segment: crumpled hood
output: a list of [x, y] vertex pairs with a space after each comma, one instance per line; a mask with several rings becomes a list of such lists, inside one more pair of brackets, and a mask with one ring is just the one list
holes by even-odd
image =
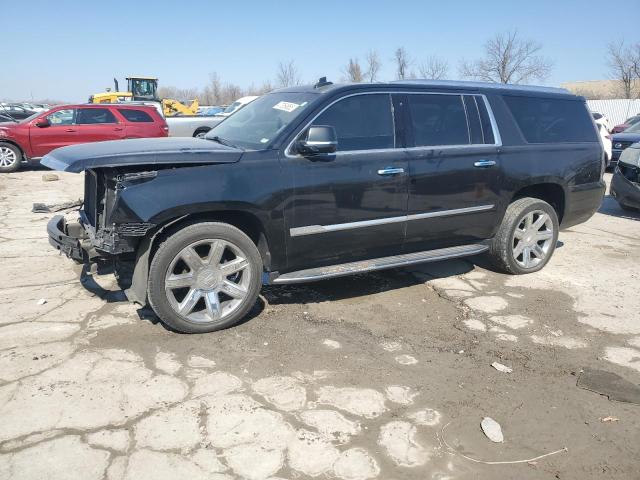
[[80, 144], [59, 148], [44, 156], [40, 163], [52, 169], [76, 173], [95, 168], [132, 166], [139, 165], [168, 165], [232, 163], [237, 162], [242, 155], [242, 150], [236, 148], [225, 146], [213, 141], [187, 137], [169, 137], [167, 138], [155, 138], [120, 140]]
[[619, 158], [619, 163], [623, 163], [640, 168], [640, 143], [637, 143], [625, 149], [622, 153]]

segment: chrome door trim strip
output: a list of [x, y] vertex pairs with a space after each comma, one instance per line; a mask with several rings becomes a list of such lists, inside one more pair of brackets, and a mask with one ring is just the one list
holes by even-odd
[[372, 226], [432, 218], [487, 211], [492, 209], [496, 206], [492, 204], [448, 210], [444, 210], [400, 216], [369, 220], [327, 225], [313, 225], [290, 228], [290, 236], [294, 237], [310, 235], [368, 227]]
[[493, 204], [488, 205], [483, 205], [450, 210], [444, 210], [432, 212], [428, 212], [419, 214], [412, 214], [407, 216], [407, 221], [416, 220], [446, 216], [450, 216], [463, 214], [480, 212], [492, 210], [496, 206]]

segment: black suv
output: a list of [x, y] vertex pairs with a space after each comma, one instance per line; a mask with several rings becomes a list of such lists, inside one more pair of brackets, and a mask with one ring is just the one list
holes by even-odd
[[514, 274], [536, 272], [548, 262], [555, 248], [559, 230], [586, 221], [599, 207], [603, 194], [603, 148], [584, 99], [559, 89], [456, 82], [405, 81], [380, 84], [335, 85], [322, 79], [314, 86], [287, 88], [262, 96], [211, 130], [204, 139], [178, 138], [128, 140], [78, 145], [55, 150], [41, 161], [45, 166], [71, 172], [85, 171], [85, 196], [78, 223], [66, 223], [62, 217], [54, 217], [47, 226], [51, 245], [78, 261], [94, 262], [100, 257], [113, 258], [120, 272], [131, 271], [127, 297], [133, 301], [150, 305], [164, 322], [180, 332], [208, 332], [238, 323], [255, 303], [261, 285], [305, 282], [362, 272], [478, 254], [486, 251], [500, 270]]

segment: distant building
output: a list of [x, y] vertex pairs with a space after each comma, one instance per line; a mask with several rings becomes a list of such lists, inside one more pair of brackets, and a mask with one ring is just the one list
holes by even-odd
[[[583, 96], [589, 99], [610, 99], [623, 98], [624, 96], [622, 87], [619, 81], [613, 80], [592, 80], [590, 81], [582, 81], [568, 82], [561, 84], [561, 87], [566, 89], [575, 94]], [[635, 81], [634, 90], [636, 93], [636, 97], [640, 96], [640, 82]]]

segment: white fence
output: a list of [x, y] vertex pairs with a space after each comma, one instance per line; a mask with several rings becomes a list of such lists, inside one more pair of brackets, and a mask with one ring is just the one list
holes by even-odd
[[611, 122], [612, 126], [623, 123], [628, 118], [637, 114], [640, 114], [640, 99], [608, 99], [606, 100], [587, 100], [588, 107], [593, 112], [597, 112], [606, 115]]

